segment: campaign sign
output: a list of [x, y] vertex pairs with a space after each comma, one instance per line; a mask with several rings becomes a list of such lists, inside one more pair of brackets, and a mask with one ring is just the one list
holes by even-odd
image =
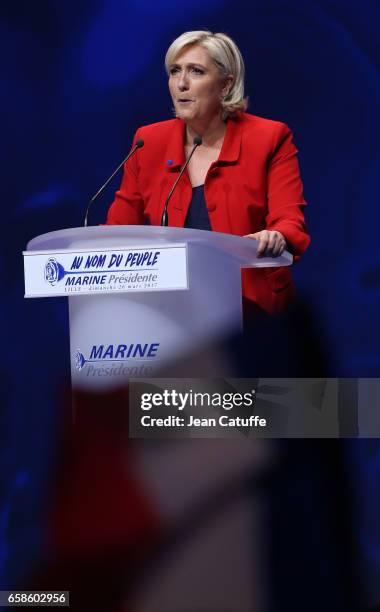
[[61, 251], [24, 251], [25, 297], [42, 297], [108, 293], [177, 290], [188, 290], [187, 247], [184, 243], [157, 247], [125, 248], [116, 249]]

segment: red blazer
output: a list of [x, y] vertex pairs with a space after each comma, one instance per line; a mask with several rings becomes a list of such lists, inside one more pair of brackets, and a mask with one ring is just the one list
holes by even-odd
[[[297, 150], [292, 140], [292, 133], [285, 124], [239, 112], [236, 118], [228, 119], [226, 133], [218, 160], [211, 165], [205, 180], [205, 198], [212, 230], [241, 236], [264, 229], [277, 230], [284, 235], [290, 252], [297, 258], [307, 247], [310, 241], [305, 225], [303, 211], [305, 205], [297, 158]], [[178, 118], [139, 128], [134, 139], [142, 138], [146, 144], [125, 164], [122, 182], [108, 213], [107, 224], [144, 224], [159, 225], [165, 200], [185, 160], [184, 142], [185, 134], [185, 123]], [[243, 269], [243, 295], [252, 300], [269, 313], [277, 313], [288, 304], [295, 293], [290, 268]], [[169, 226], [183, 227], [192, 195], [192, 188], [188, 174], [184, 173], [168, 205]]]

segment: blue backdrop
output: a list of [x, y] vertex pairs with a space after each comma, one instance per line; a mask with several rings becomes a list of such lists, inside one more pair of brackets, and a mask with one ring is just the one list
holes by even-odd
[[[0, 564], [3, 585], [15, 584], [39, 550], [39, 529], [45, 479], [49, 478], [55, 428], [59, 422], [57, 394], [67, 387], [69, 364], [67, 332], [67, 306], [64, 300], [23, 300], [22, 251], [29, 239], [45, 232], [81, 224], [87, 201], [127, 152], [137, 126], [170, 118], [172, 110], [162, 58], [170, 42], [184, 30], [203, 29], [226, 32], [238, 42], [246, 62], [246, 91], [250, 99], [249, 112], [288, 123], [294, 132], [309, 207], [306, 216], [313, 243], [294, 271], [298, 287], [309, 303], [336, 376], [380, 376], [380, 362], [378, 317], [380, 298], [380, 255], [376, 246], [380, 213], [377, 193], [379, 150], [379, 40], [380, 4], [374, 1], [318, 0], [307, 2], [300, 0], [194, 0], [190, 2], [121, 0], [73, 1], [41, 0], [37, 3], [3, 0], [0, 9], [0, 47], [2, 118], [2, 143], [1, 150], [3, 223], [2, 238], [2, 317], [4, 344], [0, 368], [3, 407], [1, 419], [1, 470], [4, 494], [0, 511], [0, 536], [3, 542]], [[360, 528], [363, 559], [367, 564], [368, 585], [374, 598], [380, 597], [380, 534], [375, 516], [380, 512], [380, 491], [375, 487], [380, 465], [380, 451], [376, 441], [369, 448], [363, 443], [354, 447], [355, 464], [360, 467], [365, 503], [359, 512], [366, 513], [366, 530]], [[116, 179], [92, 213], [92, 223], [101, 223], [120, 179]], [[28, 520], [19, 522], [21, 510]]]

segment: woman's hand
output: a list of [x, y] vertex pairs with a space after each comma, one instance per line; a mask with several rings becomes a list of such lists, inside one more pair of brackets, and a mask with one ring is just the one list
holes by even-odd
[[244, 236], [245, 237], [260, 241], [257, 250], [257, 257], [261, 257], [265, 256], [274, 257], [280, 256], [286, 248], [286, 241], [283, 235], [277, 231], [273, 231], [263, 230], [258, 232]]

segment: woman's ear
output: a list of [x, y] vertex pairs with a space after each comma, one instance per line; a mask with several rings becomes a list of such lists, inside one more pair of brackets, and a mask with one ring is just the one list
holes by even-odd
[[223, 79], [223, 85], [222, 89], [221, 94], [223, 98], [227, 97], [233, 85], [234, 79], [233, 75], [229, 75]]

